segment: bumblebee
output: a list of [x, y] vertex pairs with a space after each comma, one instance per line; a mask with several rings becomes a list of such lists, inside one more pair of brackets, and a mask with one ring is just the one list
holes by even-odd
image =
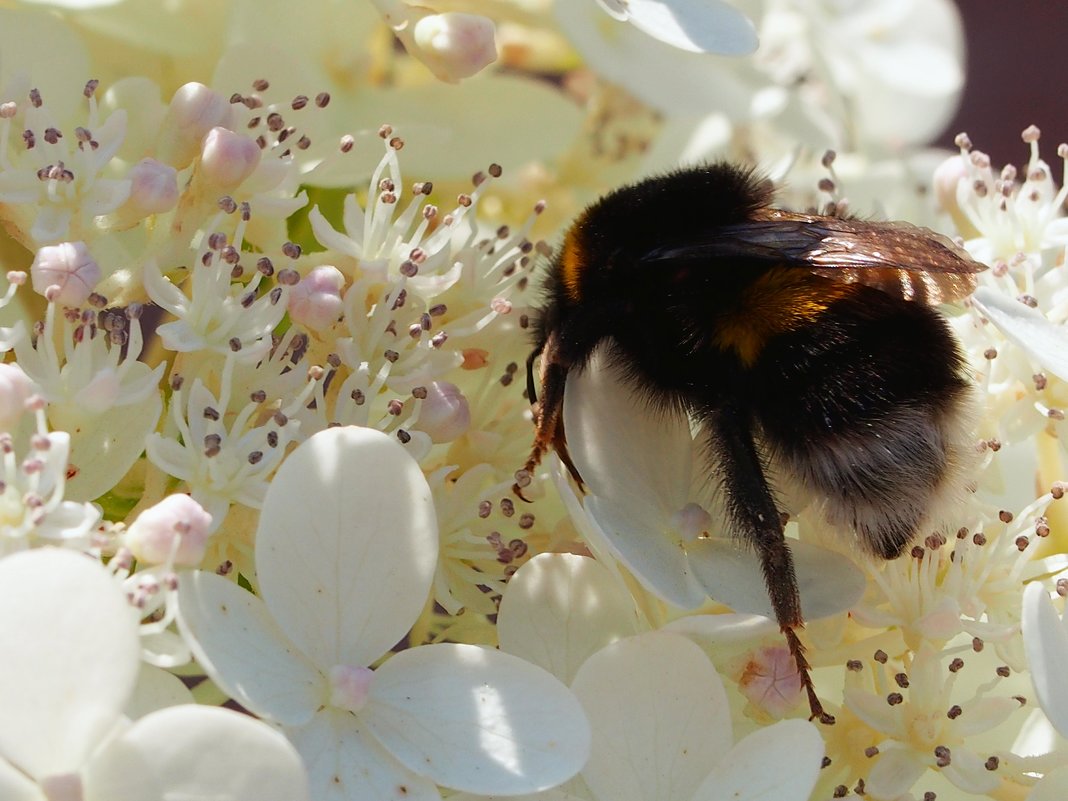
[[[777, 498], [787, 484], [804, 498], [822, 502], [829, 521], [852, 531], [863, 550], [887, 560], [899, 556], [961, 473], [971, 447], [968, 432], [975, 397], [962, 353], [945, 319], [932, 307], [970, 295], [982, 266], [946, 237], [909, 224], [791, 212], [773, 207], [773, 186], [750, 169], [719, 163], [674, 172], [615, 190], [586, 209], [569, 228], [545, 282], [546, 300], [535, 323], [536, 344], [527, 362], [527, 393], [533, 407], [536, 430], [531, 454], [516, 479], [518, 495], [545, 453], [553, 447], [581, 488], [582, 479], [568, 455], [562, 410], [567, 376], [585, 367], [597, 349], [655, 406], [680, 410], [691, 416], [708, 455], [707, 470], [722, 488], [729, 530], [755, 547], [775, 615], [797, 665], [814, 717], [830, 723], [814, 690], [797, 629], [803, 625], [796, 577]], [[534, 366], [540, 358], [540, 396], [535, 385]]]

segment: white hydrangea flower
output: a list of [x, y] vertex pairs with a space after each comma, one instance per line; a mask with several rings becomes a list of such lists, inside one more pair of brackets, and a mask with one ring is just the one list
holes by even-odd
[[[155, 428], [163, 408], [159, 385], [165, 366], [150, 367], [139, 359], [143, 346], [140, 304], [132, 304], [123, 311], [68, 310], [59, 322], [56, 303], [49, 303], [39, 337], [20, 341], [15, 348], [16, 360], [38, 387], [47, 404], [47, 416], [52, 428], [69, 433], [71, 452], [66, 495], [79, 500], [93, 500], [111, 489], [145, 450], [145, 439]], [[102, 306], [107, 302], [97, 296], [94, 306]]]
[[88, 549], [93, 528], [100, 519], [100, 510], [93, 505], [64, 499], [69, 467], [70, 435], [61, 431], [49, 432], [44, 411], [45, 403], [39, 395], [27, 398], [27, 410], [32, 417], [27, 451], [20, 459], [12, 433], [0, 432], [0, 556], [40, 545], [57, 545], [79, 550]]
[[292, 745], [265, 723], [229, 710], [191, 705], [174, 706], [150, 713], [132, 722], [122, 714], [133, 693], [140, 666], [137, 618], [116, 580], [96, 560], [58, 549], [39, 549], [0, 559], [0, 647], [6, 655], [0, 670], [0, 796], [13, 801], [38, 801], [45, 799], [150, 801], [164, 797], [226, 797], [235, 799], [293, 801], [309, 798], [304, 768]]
[[[144, 272], [145, 289], [152, 300], [178, 318], [159, 326], [158, 331], [164, 346], [171, 350], [184, 353], [207, 350], [223, 355], [236, 354], [243, 360], [256, 361], [264, 356], [271, 346], [271, 334], [285, 315], [289, 289], [300, 277], [292, 268], [275, 269], [269, 256], [260, 256], [253, 270], [241, 263], [245, 227], [250, 219], [249, 207], [229, 205], [229, 213], [240, 212], [232, 242], [220, 229], [227, 211], [221, 211], [212, 228], [215, 232], [205, 237], [191, 272], [189, 295], [165, 277], [154, 260], [146, 264]], [[296, 259], [300, 251], [296, 245], [289, 244], [282, 250], [287, 259]], [[268, 290], [260, 291], [267, 278], [276, 276], [277, 280]]]
[[224, 361], [218, 394], [214, 394], [200, 377], [194, 378], [186, 397], [183, 376], [172, 376], [171, 417], [174, 428], [171, 436], [154, 432], [146, 441], [146, 452], [149, 459], [163, 471], [186, 482], [192, 495], [210, 514], [215, 528], [222, 524], [231, 503], [240, 503], [255, 509], [261, 506], [268, 488], [268, 478], [284, 457], [287, 445], [296, 438], [300, 423], [292, 417], [310, 398], [320, 370], [312, 369], [302, 392], [284, 400], [280, 406], [268, 406], [269, 396], [262, 390], [254, 391], [242, 408], [231, 408], [237, 401], [233, 389], [234, 357]]
[[95, 95], [98, 82], [88, 81], [84, 92], [88, 105], [84, 124], [71, 125], [52, 116], [42, 94], [34, 88], [24, 98], [4, 97], [0, 103], [0, 201], [5, 203], [5, 218], [11, 222], [22, 243], [31, 249], [58, 242], [85, 239], [93, 232], [94, 218], [114, 212], [126, 201], [130, 191], [129, 179], [110, 177], [111, 162], [122, 143], [125, 133], [126, 114], [117, 110], [101, 120]]
[[[936, 184], [966, 240], [965, 245], [975, 258], [992, 266], [999, 262], [1014, 264], [1021, 254], [1031, 260], [1033, 269], [1043, 264], [1043, 254], [1063, 248], [1068, 242], [1068, 222], [1063, 213], [1063, 205], [1068, 193], [1068, 187], [1057, 188], [1049, 165], [1040, 157], [1038, 128], [1032, 125], [1022, 132], [1022, 139], [1030, 148], [1029, 162], [1019, 171], [1012, 165], [1007, 165], [995, 176], [989, 156], [975, 149], [966, 134], [959, 134], [956, 140], [961, 152], [960, 157], [947, 163], [936, 177]], [[1068, 170], [1068, 145], [1061, 144], [1056, 151]]]
[[279, 469], [265, 500], [256, 541], [256, 564], [262, 600], [217, 575], [201, 572], [180, 577], [180, 628], [211, 677], [246, 708], [282, 727], [308, 763], [314, 797], [325, 800], [357, 797], [437, 799], [435, 784], [486, 794], [519, 794], [545, 789], [568, 779], [586, 761], [589, 731], [580, 707], [568, 690], [543, 670], [512, 656], [472, 645], [440, 644], [403, 649], [371, 669], [404, 635], [423, 608], [438, 558], [437, 526], [430, 491], [418, 466], [393, 437], [366, 428], [336, 427], [315, 434], [292, 453]]
[[1023, 705], [1024, 699], [990, 692], [1010, 672], [1008, 667], [999, 667], [994, 681], [970, 693], [955, 688], [969, 661], [989, 661], [974, 653], [952, 658], [926, 642], [908, 658], [906, 665], [896, 673], [889, 668], [887, 654], [877, 650], [867, 669], [860, 660], [852, 661], [844, 701], [845, 709], [877, 733], [875, 745], [864, 752], [870, 766], [862, 787], [876, 799], [897, 799], [914, 787], [928, 771], [935, 771], [966, 794], [988, 794], [1001, 784], [998, 756], [977, 752], [973, 744], [977, 736], [1000, 725]]

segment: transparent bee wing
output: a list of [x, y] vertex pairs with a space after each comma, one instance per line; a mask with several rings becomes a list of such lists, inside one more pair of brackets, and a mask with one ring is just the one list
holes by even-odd
[[880, 222], [793, 213], [769, 208], [764, 219], [720, 227], [692, 242], [657, 249], [646, 254], [643, 261], [656, 262], [738, 258], [767, 261], [780, 265], [806, 268], [815, 274], [837, 281], [862, 284], [901, 298], [934, 305], [962, 298], [970, 294], [976, 286], [976, 273], [986, 269], [947, 237], [927, 229], [902, 222]]

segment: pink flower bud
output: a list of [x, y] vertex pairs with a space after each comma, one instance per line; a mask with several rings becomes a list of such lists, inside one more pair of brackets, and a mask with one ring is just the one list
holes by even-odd
[[958, 188], [961, 181], [968, 181], [967, 170], [962, 158], [958, 154], [948, 158], [939, 165], [934, 172], [932, 182], [935, 194], [939, 207], [950, 215], [960, 234], [965, 238], [971, 238], [977, 236], [978, 232], [974, 227], [959, 202], [958, 195]]
[[415, 23], [412, 38], [417, 49], [412, 54], [426, 65], [441, 80], [453, 83], [475, 74], [496, 59], [495, 28], [492, 21], [482, 16], [456, 12], [425, 15]]
[[33, 383], [17, 363], [0, 363], [0, 432], [12, 432], [25, 410], [26, 401], [34, 391]]
[[343, 274], [333, 266], [323, 265], [315, 268], [296, 285], [291, 289], [288, 302], [288, 310], [293, 321], [313, 330], [319, 331], [327, 329], [337, 321], [342, 314], [343, 304], [341, 293], [345, 280]]
[[125, 544], [138, 560], [153, 565], [166, 565], [173, 555], [172, 566], [196, 567], [204, 557], [212, 519], [200, 504], [187, 495], [175, 493], [139, 514], [126, 533]]
[[417, 428], [427, 434], [434, 443], [441, 443], [452, 441], [466, 432], [470, 426], [471, 418], [468, 401], [457, 386], [449, 382], [435, 381], [426, 386], [427, 396], [423, 401], [420, 409]]
[[188, 83], [177, 89], [164, 118], [157, 154], [161, 160], [179, 169], [188, 166], [200, 151], [202, 141], [209, 131], [218, 126], [228, 126], [232, 119], [232, 110], [227, 98], [200, 83]]
[[126, 207], [139, 219], [150, 215], [169, 211], [177, 205], [179, 194], [177, 179], [177, 172], [174, 167], [150, 158], [144, 158], [131, 169], [129, 176], [131, 183], [131, 191]]
[[75, 307], [83, 305], [101, 278], [101, 269], [90, 253], [85, 243], [80, 241], [63, 243], [43, 247], [38, 250], [30, 269], [33, 289], [52, 302]]
[[201, 155], [201, 163], [204, 177], [214, 186], [221, 190], [226, 191], [236, 188], [251, 175], [259, 164], [261, 156], [261, 150], [254, 140], [223, 127], [215, 127], [205, 137]]

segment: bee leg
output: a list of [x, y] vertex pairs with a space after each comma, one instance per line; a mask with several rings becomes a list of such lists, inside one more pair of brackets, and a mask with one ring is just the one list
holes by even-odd
[[721, 469], [728, 510], [735, 527], [756, 548], [761, 564], [764, 580], [777, 621], [786, 640], [808, 698], [812, 718], [828, 725], [834, 723], [834, 717], [825, 712], [812, 684], [809, 664], [796, 630], [803, 627], [799, 593], [791, 552], [785, 540], [782, 521], [765, 478], [761, 459], [752, 437], [750, 417], [737, 409], [720, 408], [708, 415], [706, 421], [710, 438]]
[[[530, 483], [535, 469], [546, 452], [552, 447], [562, 446], [562, 454], [566, 454], [562, 415], [567, 369], [560, 363], [548, 361], [542, 365], [542, 396], [539, 402], [533, 404], [535, 427], [535, 437], [531, 452], [521, 470], [516, 472], [516, 481], [512, 488], [514, 493], [522, 500], [528, 500], [521, 491]], [[577, 473], [567, 457], [565, 462], [573, 474]]]

